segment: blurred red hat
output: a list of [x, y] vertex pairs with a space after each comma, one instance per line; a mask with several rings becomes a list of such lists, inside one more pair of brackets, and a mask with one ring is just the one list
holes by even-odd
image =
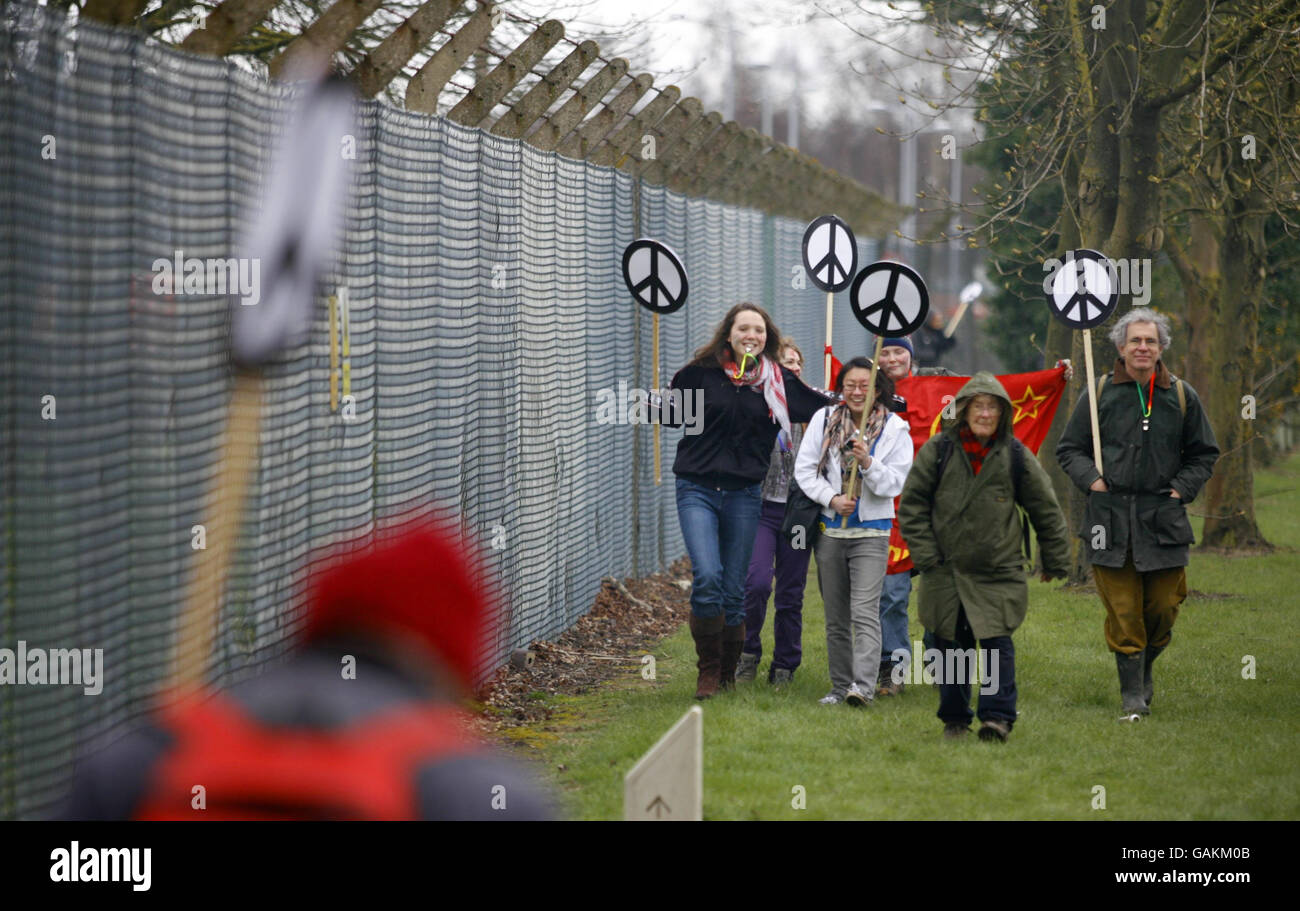
[[361, 551], [331, 560], [309, 579], [304, 634], [306, 642], [347, 630], [384, 632], [408, 641], [413, 637], [471, 688], [484, 656], [489, 612], [495, 600], [485, 586], [476, 585], [470, 560], [448, 530], [425, 519], [394, 528], [394, 537], [370, 543]]

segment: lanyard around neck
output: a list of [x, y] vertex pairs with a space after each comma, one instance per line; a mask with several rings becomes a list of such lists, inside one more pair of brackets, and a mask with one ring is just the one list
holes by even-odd
[[1151, 413], [1154, 390], [1154, 385], [1155, 373], [1153, 372], [1149, 380], [1147, 396], [1144, 399], [1141, 387], [1141, 383], [1135, 383], [1142, 411], [1143, 417], [1149, 419]]

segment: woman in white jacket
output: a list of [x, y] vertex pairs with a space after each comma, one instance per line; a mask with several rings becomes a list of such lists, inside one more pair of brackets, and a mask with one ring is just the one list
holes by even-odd
[[[883, 370], [877, 372], [875, 392], [864, 435], [857, 433], [867, 402], [872, 361], [860, 356], [843, 365], [834, 388], [845, 396], [841, 404], [823, 409], [808, 425], [797, 456], [794, 475], [804, 492], [823, 507], [815, 551], [819, 586], [825, 609], [828, 659], [832, 690], [820, 703], [867, 706], [873, 700], [880, 660], [881, 634], [878, 603], [887, 566], [894, 498], [902, 491], [914, 454], [907, 422], [886, 407], [893, 401], [893, 382]], [[844, 494], [854, 464], [859, 465], [856, 499]]]

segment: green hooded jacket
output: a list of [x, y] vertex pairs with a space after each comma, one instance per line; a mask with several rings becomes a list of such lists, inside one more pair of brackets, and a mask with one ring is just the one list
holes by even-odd
[[[1007, 392], [992, 374], [980, 371], [963, 386], [955, 398], [955, 419], [945, 422], [944, 431], [927, 441], [917, 454], [902, 493], [898, 515], [901, 533], [909, 544], [914, 565], [921, 574], [918, 611], [924, 627], [947, 639], [954, 639], [959, 607], [963, 607], [977, 639], [1011, 635], [1022, 623], [1028, 606], [1028, 590], [1022, 548], [1023, 531], [1012, 475], [1011, 452], [1013, 406]], [[1047, 474], [1032, 453], [1027, 452], [1018, 505], [1024, 508], [1035, 530], [1046, 574], [1065, 577], [1069, 569], [1068, 529]], [[974, 473], [959, 436], [971, 399], [980, 393], [997, 397], [1003, 405], [998, 433], [977, 477]], [[936, 485], [939, 439], [946, 436], [951, 440], [951, 453]]]
[[[1148, 430], [1141, 430], [1143, 413], [1136, 383], [1121, 360], [1117, 359], [1112, 374], [1102, 387], [1098, 405], [1106, 493], [1088, 490], [1100, 476], [1095, 463], [1087, 393], [1081, 396], [1058, 443], [1056, 455], [1061, 468], [1089, 498], [1079, 533], [1087, 543], [1092, 564], [1121, 569], [1131, 554], [1137, 571], [1146, 572], [1187, 566], [1193, 531], [1185, 510], [1209, 480], [1220, 451], [1198, 395], [1189, 384], [1182, 383], [1186, 410], [1179, 403], [1175, 379], [1158, 360]], [[1181, 499], [1170, 496], [1177, 489]]]

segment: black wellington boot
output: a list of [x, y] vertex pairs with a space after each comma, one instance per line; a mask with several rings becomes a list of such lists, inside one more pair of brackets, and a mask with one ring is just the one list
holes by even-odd
[[1122, 706], [1121, 721], [1130, 722], [1141, 720], [1142, 716], [1149, 713], [1147, 706], [1143, 698], [1144, 652], [1139, 652], [1133, 655], [1115, 652], [1121, 692]]

